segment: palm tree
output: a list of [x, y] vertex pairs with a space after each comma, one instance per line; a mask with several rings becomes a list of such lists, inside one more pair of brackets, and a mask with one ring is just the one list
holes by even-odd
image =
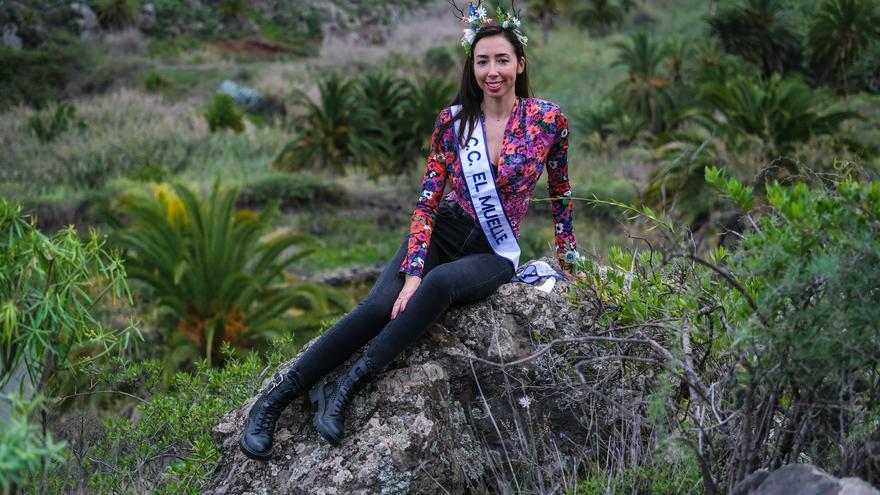
[[386, 156], [385, 143], [378, 137], [384, 133], [372, 112], [357, 99], [357, 89], [353, 80], [344, 80], [333, 74], [319, 83], [319, 100], [315, 102], [299, 89], [294, 92], [294, 102], [303, 109], [294, 119], [296, 135], [282, 150], [275, 160], [273, 166], [278, 169], [287, 170], [316, 167], [344, 174], [346, 167], [351, 165], [369, 168]]
[[700, 99], [706, 106], [699, 119], [702, 125], [719, 133], [729, 144], [734, 145], [744, 136], [757, 137], [767, 146], [768, 157], [781, 153], [789, 152], [796, 143], [807, 141], [810, 137], [823, 134], [834, 134], [843, 121], [854, 118], [861, 118], [860, 114], [851, 111], [833, 110], [827, 107], [825, 99], [798, 78], [783, 78], [776, 73], [771, 78], [757, 83], [745, 78], [737, 78], [725, 84], [712, 82], [700, 86]]
[[618, 27], [623, 23], [626, 13], [623, 7], [612, 0], [583, 0], [575, 8], [572, 14], [572, 19], [578, 24], [584, 27], [598, 27], [599, 33], [604, 35], [613, 25]]
[[171, 347], [168, 357], [172, 369], [196, 355], [207, 359], [209, 365], [218, 359], [220, 342], [242, 345], [290, 331], [295, 322], [289, 312], [294, 309], [300, 310], [300, 318], [316, 320], [341, 312], [345, 305], [343, 299], [324, 287], [315, 285], [291, 285], [283, 280], [284, 269], [314, 250], [309, 236], [287, 233], [266, 238], [266, 231], [278, 210], [269, 207], [258, 213], [234, 210], [236, 190], [222, 190], [216, 182], [210, 196], [205, 203], [190, 189], [181, 185], [155, 188], [153, 195], [133, 193], [119, 197], [118, 208], [128, 221], [128, 226], [118, 233], [118, 242], [127, 252], [126, 268], [131, 279], [142, 282], [158, 305], [165, 322], [166, 340]]
[[765, 78], [774, 73], [785, 74], [799, 69], [802, 64], [802, 54], [801, 41], [795, 30], [788, 23], [785, 18], [785, 5], [783, 0], [741, 0], [738, 4], [722, 9], [707, 20], [712, 34], [718, 36], [727, 52], [740, 56], [761, 68]]
[[668, 95], [665, 91], [671, 84], [669, 78], [660, 71], [663, 61], [668, 57], [668, 49], [663, 45], [650, 39], [645, 33], [639, 32], [632, 36], [629, 44], [620, 42], [613, 44], [619, 51], [615, 66], [625, 66], [628, 70], [628, 80], [619, 87], [618, 91], [622, 91], [626, 105], [643, 117], [649, 124], [652, 132], [659, 132], [662, 127], [662, 113], [668, 106]]
[[809, 30], [807, 41], [810, 53], [810, 65], [819, 80], [824, 83], [842, 83], [845, 93], [847, 88], [849, 70], [859, 58], [871, 41], [880, 38], [880, 10], [875, 0], [826, 0], [821, 6]]

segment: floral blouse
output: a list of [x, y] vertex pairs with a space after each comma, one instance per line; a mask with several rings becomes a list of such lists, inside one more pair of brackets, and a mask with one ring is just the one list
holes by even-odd
[[[502, 163], [495, 176], [496, 184], [505, 212], [516, 237], [519, 238], [519, 226], [526, 213], [536, 185], [545, 165], [548, 167], [548, 185], [555, 228], [556, 254], [562, 267], [566, 250], [576, 249], [576, 241], [573, 234], [571, 193], [567, 170], [568, 128], [567, 121], [557, 104], [535, 98], [519, 98], [505, 129], [501, 151]], [[448, 179], [452, 179], [451, 191], [445, 196], [447, 200], [456, 202], [476, 220], [476, 216], [468, 197], [468, 189], [462, 172], [455, 143], [454, 126], [449, 126], [441, 138], [437, 135], [440, 129], [453, 118], [448, 107], [439, 114], [435, 126], [432, 151], [429, 156], [422, 191], [413, 213], [408, 240], [408, 251], [399, 271], [408, 275], [421, 276], [441, 196]]]

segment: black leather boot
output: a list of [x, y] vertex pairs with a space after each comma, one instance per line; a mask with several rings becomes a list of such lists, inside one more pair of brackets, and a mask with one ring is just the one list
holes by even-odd
[[344, 435], [344, 416], [346, 407], [358, 386], [362, 385], [373, 375], [369, 360], [364, 356], [357, 360], [349, 370], [332, 384], [323, 383], [314, 388], [310, 394], [310, 399], [318, 408], [313, 424], [324, 439], [334, 445], [339, 445]]
[[304, 392], [295, 373], [291, 368], [286, 374], [275, 373], [268, 387], [263, 391], [252, 407], [245, 422], [244, 429], [239, 443], [242, 451], [250, 458], [261, 460], [268, 459], [271, 451], [276, 423], [282, 411], [298, 396]]

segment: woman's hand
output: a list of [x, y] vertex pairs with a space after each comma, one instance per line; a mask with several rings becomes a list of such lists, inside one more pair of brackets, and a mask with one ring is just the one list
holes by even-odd
[[391, 320], [395, 319], [399, 313], [405, 311], [406, 305], [421, 283], [421, 278], [416, 276], [409, 275], [405, 275], [405, 281], [398, 297], [393, 306], [391, 314]]
[[579, 272], [575, 273], [571, 272], [569, 268], [563, 268], [563, 274], [567, 280], [572, 282], [577, 281], [582, 281], [586, 279], [586, 274], [583, 272]]

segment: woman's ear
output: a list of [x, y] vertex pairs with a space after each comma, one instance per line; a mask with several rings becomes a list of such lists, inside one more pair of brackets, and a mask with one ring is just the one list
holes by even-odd
[[526, 60], [524, 56], [518, 60], [517, 74], [521, 74], [524, 72], [526, 64]]

